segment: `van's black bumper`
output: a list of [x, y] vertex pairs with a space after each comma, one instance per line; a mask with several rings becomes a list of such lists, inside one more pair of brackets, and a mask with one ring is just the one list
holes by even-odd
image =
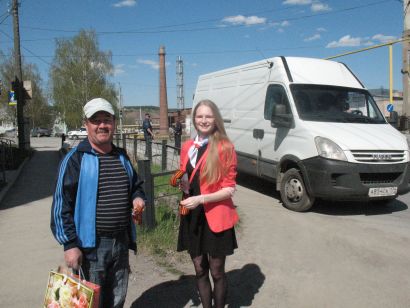
[[358, 164], [341, 161], [331, 160], [319, 157], [299, 161], [299, 166], [303, 174], [307, 190], [311, 196], [331, 200], [370, 200], [391, 199], [398, 196], [369, 197], [369, 189], [376, 187], [397, 187], [397, 194], [399, 195], [410, 191], [410, 163], [392, 164]]

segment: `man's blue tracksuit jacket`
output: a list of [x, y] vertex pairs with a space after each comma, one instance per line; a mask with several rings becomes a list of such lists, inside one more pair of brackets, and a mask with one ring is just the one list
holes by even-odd
[[[88, 140], [89, 139], [85, 139], [76, 147], [69, 151], [60, 164], [52, 206], [51, 215], [51, 229], [55, 237], [60, 244], [64, 245], [64, 250], [76, 247], [84, 249], [94, 248], [96, 245], [96, 211], [99, 171], [99, 162], [96, 153], [92, 148]], [[113, 145], [113, 150], [119, 154], [120, 159], [126, 170], [129, 178], [130, 222], [129, 234], [130, 242], [130, 249], [136, 250], [136, 233], [135, 224], [131, 222], [131, 218], [132, 200], [139, 197], [145, 200], [145, 196], [142, 186], [143, 182], [139, 180], [138, 176], [124, 150]]]

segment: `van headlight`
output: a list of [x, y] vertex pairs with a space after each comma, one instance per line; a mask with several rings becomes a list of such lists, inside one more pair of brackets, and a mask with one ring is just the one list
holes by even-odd
[[319, 136], [315, 137], [315, 142], [316, 146], [319, 156], [330, 159], [347, 161], [347, 159], [342, 149], [334, 142], [329, 139], [322, 137]]

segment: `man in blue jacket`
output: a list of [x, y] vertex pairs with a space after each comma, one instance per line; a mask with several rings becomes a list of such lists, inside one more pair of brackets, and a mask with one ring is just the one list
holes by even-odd
[[129, 268], [129, 249], [136, 250], [136, 230], [132, 218], [132, 213], [141, 212], [145, 205], [145, 195], [140, 181], [125, 151], [112, 143], [115, 126], [115, 115], [112, 105], [103, 98], [95, 98], [87, 103], [84, 107], [85, 121], [88, 137], [66, 155], [60, 164], [51, 212], [51, 229], [58, 242], [64, 246], [64, 255], [67, 266], [74, 269], [82, 268], [86, 279], [101, 286], [100, 307], [123, 307], [127, 291]]

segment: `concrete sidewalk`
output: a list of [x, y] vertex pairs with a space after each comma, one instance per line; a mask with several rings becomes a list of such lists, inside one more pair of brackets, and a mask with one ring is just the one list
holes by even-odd
[[36, 150], [33, 156], [28, 160], [17, 170], [9, 174], [8, 187], [1, 192], [0, 215], [0, 244], [2, 248], [0, 252], [1, 271], [0, 278], [0, 307], [38, 307], [42, 305], [49, 271], [55, 268], [64, 261], [62, 250], [53, 238], [49, 228], [50, 212], [55, 175], [60, 158], [59, 151], [59, 146], [61, 142], [58, 138], [40, 138], [43, 140], [33, 140], [32, 145]]

